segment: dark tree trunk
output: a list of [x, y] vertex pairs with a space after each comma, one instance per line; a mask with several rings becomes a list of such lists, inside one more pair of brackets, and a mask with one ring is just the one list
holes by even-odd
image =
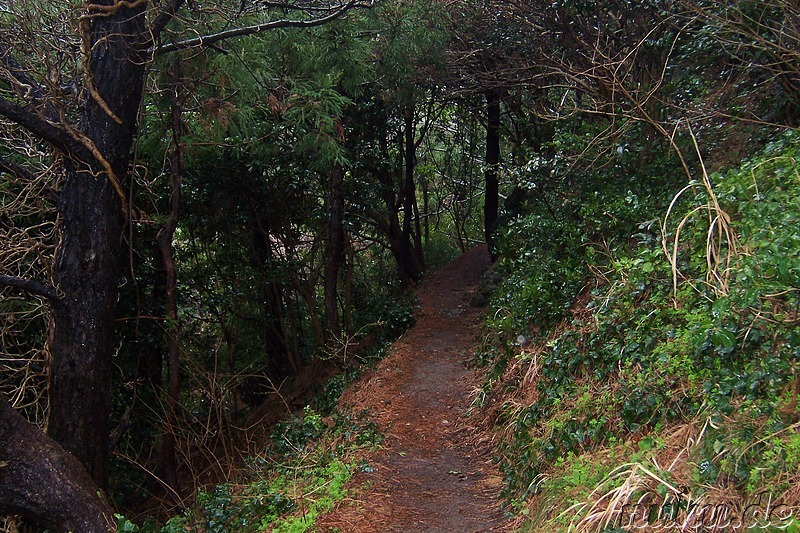
[[267, 377], [277, 384], [292, 374], [296, 374], [300, 369], [301, 364], [296, 352], [289, 347], [289, 340], [283, 324], [284, 320], [283, 290], [281, 285], [274, 277], [274, 273], [270, 272], [270, 264], [273, 259], [273, 254], [269, 231], [260, 216], [256, 206], [252, 204], [251, 209], [254, 219], [253, 241], [254, 245], [255, 262], [262, 275], [261, 288], [264, 303], [263, 307], [264, 313], [263, 344], [265, 351]]
[[4, 397], [0, 396], [0, 515], [18, 515], [29, 521], [57, 532], [105, 533], [116, 530], [113, 511], [99, 494], [98, 488], [82, 464], [36, 427], [28, 422], [10, 406]]
[[326, 245], [324, 279], [325, 340], [327, 344], [335, 343], [341, 335], [341, 330], [338, 303], [338, 280], [340, 267], [344, 253], [344, 238], [343, 221], [344, 211], [343, 178], [343, 168], [336, 164], [331, 173], [328, 194], [328, 237]]
[[429, 219], [430, 215], [429, 196], [429, 185], [427, 180], [422, 183], [423, 201], [424, 231], [424, 239], [426, 244], [428, 243], [430, 234], [430, 226]]
[[422, 279], [422, 272], [416, 264], [411, 253], [410, 239], [408, 235], [404, 233], [400, 220], [400, 213], [394, 190], [391, 174], [387, 172], [378, 175], [382, 185], [384, 201], [387, 208], [386, 216], [379, 219], [380, 227], [387, 237], [389, 248], [395, 260], [400, 281], [404, 287], [408, 287]]
[[382, 169], [376, 173], [381, 186], [381, 193], [386, 209], [385, 215], [375, 216], [381, 229], [387, 237], [389, 248], [395, 260], [397, 267], [398, 276], [402, 285], [407, 287], [420, 280], [422, 276], [422, 271], [416, 269], [410, 253], [410, 246], [404, 236], [403, 230], [400, 221], [400, 205], [402, 198], [398, 199], [393, 177], [389, 171]]
[[[101, 488], [107, 487], [108, 444], [114, 325], [122, 231], [125, 222], [121, 184], [127, 174], [144, 76], [145, 3], [134, 3], [134, 7], [120, 6], [109, 14], [89, 19], [91, 54], [89, 65], [96, 96], [88, 95], [80, 116], [80, 129], [86, 137], [82, 142], [103, 158], [107, 164], [67, 161], [63, 189], [59, 199], [62, 236], [53, 273], [54, 282], [62, 294], [62, 304], [53, 308], [49, 346], [51, 354], [49, 435], [66, 450], [77, 457]], [[113, 0], [102, 0], [94, 5], [113, 5]]]
[[282, 304], [281, 285], [275, 281], [268, 281], [263, 286], [265, 318], [263, 344], [265, 349], [267, 373], [268, 377], [276, 384], [293, 374], [297, 374], [301, 367], [301, 361], [290, 351], [289, 342], [283, 324], [284, 309]]
[[415, 281], [419, 281], [424, 273], [425, 266], [418, 234], [414, 231], [418, 226], [418, 218], [415, 225], [415, 212], [417, 211], [416, 198], [415, 170], [416, 164], [415, 121], [415, 112], [413, 104], [406, 110], [404, 120], [404, 174], [403, 197], [403, 217], [401, 251], [404, 257], [404, 261], [411, 266], [410, 273]]
[[489, 246], [490, 251], [494, 258], [493, 241], [493, 233], [499, 212], [499, 191], [498, 174], [500, 159], [500, 118], [501, 113], [500, 102], [500, 95], [495, 91], [486, 91], [487, 112], [485, 172], [485, 188], [484, 221], [485, 238]]
[[353, 246], [352, 240], [349, 234], [345, 233], [345, 269], [346, 267], [345, 280], [344, 309], [344, 328], [345, 332], [349, 337], [353, 332], [352, 305], [353, 280], [353, 276], [355, 264], [355, 250]]

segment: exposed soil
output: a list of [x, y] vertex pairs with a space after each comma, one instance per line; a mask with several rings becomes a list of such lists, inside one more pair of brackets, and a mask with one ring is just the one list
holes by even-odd
[[480, 311], [469, 303], [482, 274], [489, 265], [488, 253], [484, 247], [469, 251], [426, 280], [417, 291], [421, 304], [416, 324], [394, 344], [389, 356], [350, 387], [340, 402], [358, 412], [366, 408], [385, 433], [379, 450], [366, 457], [367, 467], [351, 479], [352, 498], [318, 520], [318, 531], [366, 532], [405, 531], [477, 532], [506, 530], [508, 525], [500, 508], [501, 477], [491, 461], [490, 443], [469, 415], [471, 394], [481, 382], [479, 372], [470, 369], [477, 336]]

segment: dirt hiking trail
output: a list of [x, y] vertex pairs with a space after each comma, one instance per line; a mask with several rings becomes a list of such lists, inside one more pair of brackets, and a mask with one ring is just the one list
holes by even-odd
[[424, 281], [417, 291], [421, 305], [416, 324], [394, 344], [388, 356], [347, 390], [339, 402], [357, 412], [366, 409], [385, 434], [380, 449], [365, 458], [369, 467], [355, 474], [350, 482], [351, 498], [317, 521], [317, 532], [465, 532], [505, 531], [508, 523], [504, 520], [498, 496], [503, 482], [491, 459], [490, 443], [467, 414], [472, 392], [480, 383], [480, 373], [469, 369], [479, 328], [480, 311], [469, 303], [481, 276], [490, 263], [486, 247], [467, 252]]

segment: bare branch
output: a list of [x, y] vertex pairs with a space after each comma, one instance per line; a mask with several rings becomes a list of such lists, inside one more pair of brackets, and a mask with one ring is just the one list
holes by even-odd
[[250, 35], [273, 29], [293, 27], [304, 28], [319, 26], [340, 18], [350, 10], [360, 7], [372, 7], [372, 0], [366, 3], [355, 0], [350, 0], [325, 16], [307, 20], [298, 20], [282, 19], [244, 27], [234, 28], [213, 34], [201, 36], [160, 46], [154, 50], [153, 55], [155, 56], [180, 50], [200, 46], [209, 46], [215, 43], [232, 38]]
[[0, 98], [0, 115], [7, 118], [49, 143], [62, 152], [72, 155], [84, 161], [90, 161], [92, 156], [87, 152], [86, 148], [75, 139], [69, 132], [59, 125], [42, 118], [37, 114], [4, 98]]
[[155, 41], [167, 25], [172, 19], [177, 11], [185, 2], [185, 0], [168, 0], [161, 9], [159, 14], [155, 18], [151, 27], [151, 38]]
[[0, 44], [0, 66], [13, 83], [16, 91], [23, 98], [27, 99], [42, 100], [46, 95], [46, 89], [37, 81], [28, 72], [13, 56], [10, 49], [7, 46]]
[[34, 176], [22, 166], [12, 162], [0, 156], [0, 172], [5, 172], [25, 181], [30, 182], [34, 180]]
[[30, 294], [44, 297], [53, 303], [59, 303], [60, 301], [57, 291], [53, 286], [26, 279], [5, 275], [0, 275], [0, 285], [14, 288], [22, 290]]

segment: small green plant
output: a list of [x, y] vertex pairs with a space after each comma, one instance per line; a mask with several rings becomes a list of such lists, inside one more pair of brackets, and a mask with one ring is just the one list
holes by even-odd
[[[511, 398], [500, 404], [495, 420], [503, 433], [498, 462], [507, 482], [506, 497], [522, 502], [539, 492], [573, 494], [560, 503], [585, 498], [605, 471], [592, 453], [623, 443], [637, 441], [634, 454], [642, 454], [625, 473], [631, 484], [660, 479], [669, 484], [671, 473], [644, 464], [644, 456], [661, 449], [663, 429], [690, 420], [710, 420], [682, 457], [692, 462], [690, 485], [729, 487], [750, 496], [766, 489], [780, 495], [795, 483], [800, 459], [795, 391], [800, 363], [800, 336], [797, 325], [800, 302], [800, 176], [800, 135], [789, 132], [766, 147], [758, 157], [732, 170], [706, 176], [704, 183], [686, 187], [674, 200], [658, 193], [649, 199], [616, 183], [597, 188], [593, 196], [579, 188], [561, 203], [569, 215], [537, 212], [512, 224], [506, 235], [509, 251], [502, 266], [508, 273], [492, 303], [494, 308], [487, 321], [490, 341], [479, 358], [492, 367], [483, 395]], [[623, 479], [621, 475], [603, 484], [609, 495]], [[670, 215], [663, 227], [658, 218], [669, 209]]]
[[304, 410], [302, 416], [293, 416], [285, 421], [278, 423], [273, 433], [273, 447], [278, 456], [296, 455], [302, 453], [307, 445], [311, 444], [323, 434], [327, 427], [323, 420], [321, 415], [312, 410], [308, 405]]
[[300, 416], [296, 416], [278, 425], [273, 433], [272, 444], [262, 454], [246, 459], [244, 471], [248, 477], [238, 483], [227, 483], [214, 486], [198, 493], [196, 503], [182, 515], [171, 518], [164, 526], [148, 523], [139, 527], [122, 516], [117, 517], [119, 531], [146, 533], [177, 533], [189, 530], [221, 533], [270, 531], [299, 533], [312, 530], [319, 514], [328, 510], [346, 495], [346, 485], [352, 474], [361, 464], [356, 453], [360, 448], [373, 447], [380, 443], [381, 437], [376, 425], [368, 420], [365, 412], [357, 416], [350, 413], [335, 412], [329, 417], [325, 418], [308, 406]]

